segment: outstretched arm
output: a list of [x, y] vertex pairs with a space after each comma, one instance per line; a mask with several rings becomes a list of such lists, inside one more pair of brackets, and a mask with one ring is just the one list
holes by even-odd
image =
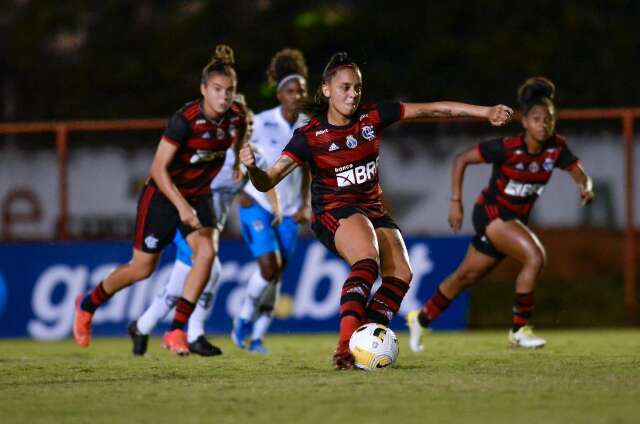
[[455, 156], [452, 172], [452, 177], [451, 194], [448, 221], [450, 226], [454, 232], [460, 230], [463, 220], [463, 208], [462, 197], [464, 176], [467, 165], [472, 164], [483, 163], [484, 161], [477, 147], [473, 147]]
[[428, 103], [404, 103], [404, 115], [403, 119], [437, 117], [469, 117], [486, 118], [493, 126], [500, 126], [506, 124], [511, 118], [513, 114], [513, 110], [507, 106], [503, 105], [498, 105], [490, 107], [473, 105], [457, 102], [443, 101]]
[[582, 206], [585, 206], [592, 202], [595, 196], [593, 189], [593, 183], [591, 177], [586, 173], [584, 169], [579, 162], [578, 164], [568, 171], [580, 189], [580, 193]]
[[250, 179], [256, 189], [260, 191], [265, 192], [274, 187], [280, 181], [300, 165], [286, 155], [281, 155], [275, 163], [265, 171], [261, 170], [256, 164], [255, 156], [248, 142], [240, 149], [240, 159], [247, 168]]

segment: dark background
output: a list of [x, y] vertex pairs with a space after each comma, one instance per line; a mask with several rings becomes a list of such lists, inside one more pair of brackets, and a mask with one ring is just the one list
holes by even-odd
[[198, 94], [199, 73], [218, 43], [226, 43], [235, 48], [240, 91], [246, 94], [251, 107], [258, 111], [275, 103], [264, 73], [272, 55], [284, 46], [297, 47], [306, 54], [314, 89], [326, 60], [336, 51], [348, 50], [361, 65], [365, 83], [365, 97], [422, 101], [449, 99], [487, 104], [502, 102], [515, 106], [516, 87], [529, 75], [546, 75], [558, 83], [558, 107], [609, 107], [637, 105], [640, 82], [638, 75], [640, 60], [640, 2], [625, 0], [601, 1], [547, 1], [511, 2], [495, 0], [469, 1], [328, 1], [310, 2], [273, 0], [197, 1], [47, 1], [11, 0], [0, 5], [0, 71], [3, 121], [99, 118], [165, 117]]

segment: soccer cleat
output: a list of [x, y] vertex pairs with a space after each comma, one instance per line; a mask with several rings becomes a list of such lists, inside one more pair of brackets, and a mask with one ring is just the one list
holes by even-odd
[[236, 318], [233, 323], [233, 327], [231, 333], [231, 338], [234, 344], [238, 347], [242, 349], [246, 348], [245, 340], [248, 336], [251, 328], [251, 322], [247, 320], [243, 319]]
[[75, 305], [75, 314], [73, 322], [73, 335], [76, 342], [79, 346], [85, 348], [90, 345], [92, 328], [91, 327], [93, 314], [82, 309], [81, 306], [84, 296], [83, 294], [79, 294], [76, 298]]
[[354, 369], [355, 359], [352, 353], [351, 353], [348, 348], [346, 350], [342, 349], [338, 350], [334, 353], [333, 360], [334, 366], [336, 370], [345, 370]]
[[208, 341], [204, 335], [200, 335], [194, 342], [189, 343], [189, 352], [197, 354], [203, 356], [215, 356], [223, 354], [220, 348], [212, 344]]
[[406, 316], [406, 324], [409, 330], [409, 346], [411, 351], [416, 352], [421, 352], [424, 348], [421, 342], [422, 342], [423, 328], [418, 319], [418, 317], [420, 310], [415, 310], [410, 312]]
[[162, 346], [166, 349], [170, 350], [180, 356], [185, 356], [189, 355], [189, 346], [188, 346], [186, 333], [181, 329], [175, 329], [165, 333], [162, 339]]
[[522, 326], [518, 331], [514, 332], [510, 329], [508, 337], [509, 342], [512, 347], [520, 347], [530, 349], [534, 349], [543, 347], [546, 343], [546, 340], [543, 339], [534, 335], [531, 326]]
[[137, 327], [137, 321], [133, 321], [129, 323], [128, 328], [128, 333], [133, 343], [133, 347], [132, 351], [135, 356], [141, 356], [145, 354], [147, 350], [149, 336], [141, 333], [140, 332]]
[[269, 352], [267, 348], [264, 345], [261, 339], [255, 339], [251, 341], [248, 349], [251, 353], [252, 352], [263, 354], [268, 354]]

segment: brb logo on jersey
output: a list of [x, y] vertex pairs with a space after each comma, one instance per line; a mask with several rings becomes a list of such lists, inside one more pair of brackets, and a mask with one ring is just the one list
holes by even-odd
[[364, 183], [373, 179], [377, 172], [377, 161], [371, 161], [364, 165], [356, 166], [352, 164], [346, 165], [335, 169], [337, 185], [339, 187], [345, 187]]

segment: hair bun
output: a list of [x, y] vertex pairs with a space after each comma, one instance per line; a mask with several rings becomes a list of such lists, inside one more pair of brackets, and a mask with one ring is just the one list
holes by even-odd
[[267, 71], [267, 75], [271, 83], [276, 84], [284, 78], [293, 74], [298, 74], [306, 78], [308, 77], [308, 70], [303, 53], [299, 49], [286, 48], [277, 52], [272, 59]]
[[213, 55], [212, 62], [220, 62], [227, 66], [233, 66], [235, 62], [234, 59], [234, 54], [233, 49], [229, 46], [224, 44], [220, 44], [215, 47], [214, 57]]
[[549, 100], [553, 100], [555, 95], [555, 85], [552, 81], [545, 77], [533, 77], [526, 80], [524, 84], [518, 89], [518, 101], [523, 107], [539, 101], [544, 98], [548, 98]]

